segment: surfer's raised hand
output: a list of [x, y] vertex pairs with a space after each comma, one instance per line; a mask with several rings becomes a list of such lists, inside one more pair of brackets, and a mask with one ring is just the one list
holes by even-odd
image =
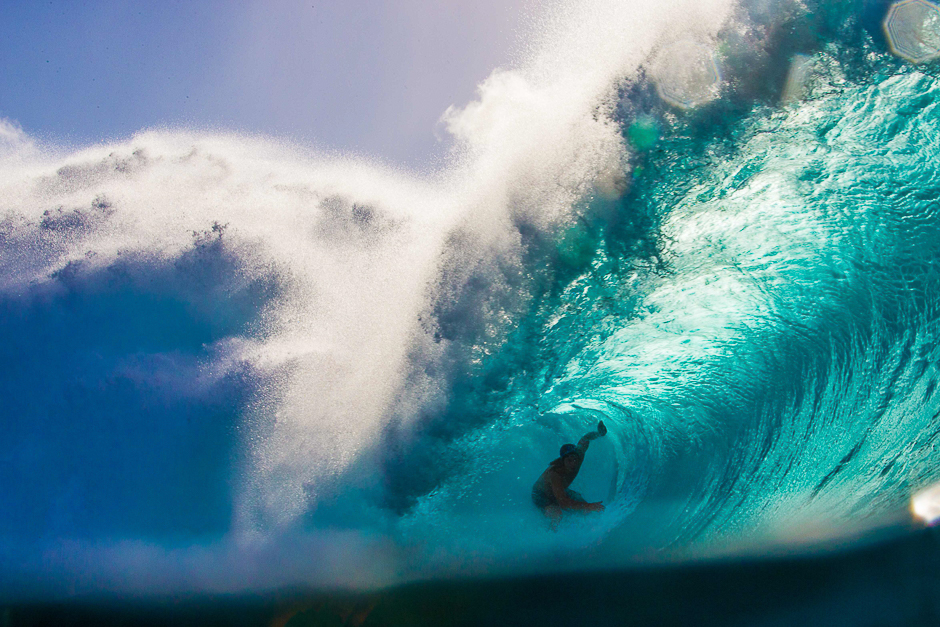
[[598, 424], [597, 430], [588, 433], [583, 436], [579, 442], [578, 451], [579, 453], [584, 454], [590, 441], [606, 435], [607, 429], [601, 420]]
[[602, 502], [596, 502], [594, 503], [590, 503], [586, 504], [585, 511], [597, 512], [601, 512], [605, 511], [605, 507]]

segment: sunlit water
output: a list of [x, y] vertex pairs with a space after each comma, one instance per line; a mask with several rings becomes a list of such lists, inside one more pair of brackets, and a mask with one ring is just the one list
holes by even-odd
[[[867, 530], [896, 525], [911, 496], [940, 477], [938, 367], [940, 260], [940, 82], [935, 64], [913, 65], [891, 53], [881, 26], [888, 4], [597, 3], [560, 5], [545, 16], [524, 64], [492, 73], [474, 102], [443, 115], [457, 145], [447, 169], [420, 176], [255, 138], [145, 131], [124, 143], [68, 152], [37, 144], [7, 122], [0, 133], [0, 390], [0, 580], [7, 595], [119, 590], [244, 590], [291, 584], [374, 586], [426, 576], [536, 572], [843, 545]], [[574, 489], [608, 506], [603, 515], [568, 517], [555, 532], [530, 504], [530, 486], [564, 442], [575, 441], [603, 418], [611, 434], [593, 443]], [[714, 50], [715, 77], [685, 110], [661, 88], [675, 51]]]

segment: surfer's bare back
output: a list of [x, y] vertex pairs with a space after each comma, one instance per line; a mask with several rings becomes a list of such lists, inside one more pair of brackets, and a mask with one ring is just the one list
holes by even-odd
[[600, 512], [604, 510], [603, 502], [587, 503], [579, 493], [568, 488], [578, 474], [590, 441], [606, 435], [607, 429], [601, 420], [598, 424], [597, 431], [589, 433], [582, 437], [577, 446], [573, 444], [566, 444], [561, 447], [559, 458], [552, 461], [533, 486], [532, 497], [534, 504], [547, 516], [551, 519], [553, 526], [559, 521], [564, 511]]

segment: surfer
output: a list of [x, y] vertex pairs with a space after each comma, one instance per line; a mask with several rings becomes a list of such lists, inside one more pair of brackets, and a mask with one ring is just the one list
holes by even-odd
[[568, 488], [578, 474], [590, 441], [606, 435], [607, 431], [604, 423], [600, 420], [596, 431], [589, 433], [582, 437], [577, 446], [569, 443], [562, 445], [559, 458], [553, 460], [532, 487], [532, 501], [550, 519], [553, 529], [561, 518], [563, 511], [601, 512], [605, 510], [602, 502], [589, 503], [578, 493]]

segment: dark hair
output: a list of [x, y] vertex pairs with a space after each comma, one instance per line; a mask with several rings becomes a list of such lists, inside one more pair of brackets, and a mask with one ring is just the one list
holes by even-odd
[[579, 451], [575, 445], [570, 443], [562, 446], [560, 450], [560, 456], [551, 462], [549, 466], [554, 469], [559, 470], [564, 468], [564, 459], [570, 455], [579, 455]]

